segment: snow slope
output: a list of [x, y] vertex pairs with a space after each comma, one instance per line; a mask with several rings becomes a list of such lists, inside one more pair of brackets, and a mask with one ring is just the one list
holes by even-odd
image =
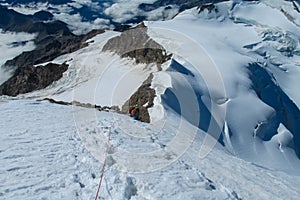
[[[132, 158], [137, 158], [142, 153], [146, 154], [168, 148], [174, 138], [178, 124], [178, 115], [170, 115], [167, 122], [159, 131], [155, 125], [139, 123], [126, 116], [83, 108], [57, 105], [44, 102], [18, 100], [20, 101], [0, 102], [0, 110], [5, 116], [0, 118], [1, 130], [1, 144], [0, 159], [2, 164], [0, 168], [0, 195], [2, 199], [13, 199], [17, 198], [30, 199], [93, 199], [95, 195], [102, 165], [103, 158], [101, 142], [105, 143], [108, 132], [108, 127], [111, 127], [111, 144], [109, 154], [110, 160], [106, 169], [100, 193], [100, 199], [111, 199], [115, 200], [128, 199], [228, 199], [280, 199], [284, 197], [290, 199], [296, 199], [300, 194], [299, 188], [300, 180], [298, 176], [290, 176], [284, 173], [269, 170], [256, 166], [225, 153], [220, 147], [216, 148], [205, 158], [201, 159], [197, 156], [201, 145], [204, 133], [198, 134], [182, 156], [170, 161], [168, 157], [161, 159], [159, 163], [153, 158], [146, 161], [150, 168], [145, 168], [145, 163], [137, 162], [123, 166], [123, 162], [128, 157], [118, 158], [118, 152], [130, 152]], [[164, 167], [151, 170], [151, 165], [155, 163], [159, 164], [163, 163]], [[85, 138], [95, 137], [92, 143], [86, 143]], [[189, 137], [190, 132], [186, 132], [184, 136]], [[94, 149], [91, 154], [87, 149]], [[15, 121], [21, 122], [16, 126]]]
[[[293, 141], [298, 147], [299, 137], [299, 129], [295, 130], [291, 127], [287, 128], [293, 133], [293, 137], [287, 136], [288, 143], [282, 151], [280, 142], [264, 136], [256, 137], [255, 128], [262, 123], [267, 124], [260, 132], [267, 132], [272, 136], [279, 137], [281, 131], [276, 132], [280, 122], [271, 117], [278, 114], [278, 109], [286, 109], [290, 106], [296, 109], [292, 118], [298, 122], [299, 112], [299, 94], [296, 88], [298, 84], [300, 75], [299, 70], [299, 41], [288, 38], [299, 38], [298, 34], [300, 30], [299, 26], [287, 18], [280, 9], [271, 7], [263, 2], [244, 2], [236, 3], [232, 1], [218, 4], [215, 11], [209, 12], [205, 10], [199, 14], [196, 8], [184, 12], [177, 16], [174, 20], [168, 21], [148, 22], [150, 36], [175, 55], [172, 59], [179, 62], [180, 69], [175, 69], [171, 64], [167, 71], [172, 81], [172, 85], [165, 94], [166, 101], [160, 103], [174, 110], [193, 124], [212, 135], [227, 147], [229, 151], [237, 156], [266, 167], [280, 169], [288, 172], [298, 173], [300, 162], [296, 154], [297, 148], [290, 148]], [[275, 77], [268, 82], [274, 89], [268, 90], [268, 94], [260, 94], [267, 97], [263, 99], [255, 92], [262, 92], [253, 89], [255, 84], [261, 84], [262, 89], [268, 81], [267, 77]], [[247, 66], [251, 63], [258, 63], [266, 72], [265, 80], [257, 81], [253, 77], [263, 77], [263, 71], [250, 76], [252, 68]], [[290, 99], [287, 107], [280, 107], [272, 97], [284, 99], [287, 94]], [[291, 3], [281, 2], [286, 10], [295, 12]], [[281, 88], [285, 93], [283, 97], [275, 93], [275, 87]], [[186, 95], [182, 92], [191, 90], [191, 94]], [[177, 99], [178, 103], [175, 103], [169, 99]], [[185, 96], [184, 100], [177, 97], [181, 95]], [[182, 110], [190, 110], [183, 114]], [[185, 71], [192, 71], [191, 75]], [[199, 109], [198, 114], [193, 111]], [[296, 17], [300, 18], [299, 12]]]
[[[298, 93], [296, 89], [299, 78], [298, 57], [299, 42], [295, 41], [299, 28], [296, 23], [289, 21], [279, 8], [274, 8], [263, 2], [242, 2], [238, 4], [234, 2], [217, 3], [218, 12], [204, 10], [199, 14], [196, 8], [185, 11], [171, 21], [153, 22], [146, 22], [149, 28], [148, 33], [152, 38], [173, 54], [172, 61], [165, 63], [162, 67], [162, 71], [157, 72], [156, 66], [136, 65], [133, 60], [123, 59], [116, 55], [102, 52], [102, 47], [109, 38], [120, 35], [116, 32], [108, 31], [91, 39], [88, 46], [73, 53], [59, 57], [52, 62], [57, 63], [68, 62], [70, 68], [64, 73], [63, 78], [43, 90], [19, 96], [16, 98], [27, 98], [42, 99], [48, 97], [56, 100], [69, 102], [76, 101], [104, 106], [122, 106], [152, 72], [154, 76], [152, 85], [157, 94], [154, 107], [149, 110], [152, 122], [165, 120], [167, 112], [172, 109], [190, 123], [213, 136], [205, 137], [204, 145], [200, 153], [204, 158], [218, 141], [232, 154], [244, 159], [269, 168], [283, 170], [289, 173], [299, 174], [300, 161], [295, 154], [298, 150], [299, 138], [297, 130], [297, 118], [299, 111]], [[256, 63], [260, 66], [264, 66], [267, 72], [272, 75], [265, 77], [265, 82], [274, 87], [272, 92], [262, 96], [278, 96], [275, 92], [282, 89], [281, 95], [285, 95], [287, 107], [282, 108], [276, 101], [270, 103], [268, 99], [261, 99], [258, 94], [260, 86], [255, 90], [252, 85], [260, 84], [259, 80], [251, 80], [249, 63]], [[295, 119], [295, 123], [287, 123], [279, 111], [283, 109], [295, 109], [289, 117]], [[292, 3], [282, 3], [288, 11], [293, 10]], [[279, 126], [286, 127], [287, 134], [282, 135]], [[277, 17], [276, 21], [269, 23], [269, 18], [264, 15]], [[248, 15], [243, 14], [248, 6]], [[263, 74], [254, 74], [253, 77], [259, 77]], [[285, 141], [284, 147], [281, 141]]]
[[[35, 98], [39, 99], [46, 98], [52, 98], [56, 100], [68, 102], [77, 101], [83, 103], [89, 103], [104, 106], [122, 106], [130, 97], [150, 74], [152, 72], [157, 71], [156, 65], [136, 64], [134, 60], [126, 59], [121, 59], [119, 56], [112, 53], [105, 53], [101, 51], [107, 40], [120, 34], [119, 32], [107, 31], [104, 33], [96, 36], [88, 41], [89, 45], [85, 48], [79, 50], [74, 53], [63, 55], [50, 62], [61, 64], [65, 62], [69, 65], [68, 70], [64, 73], [62, 78], [45, 89], [20, 96], [17, 98]], [[47, 64], [46, 62], [41, 65]]]
[[[63, 74], [63, 78], [42, 90], [19, 96], [15, 98], [1, 97], [0, 108], [1, 112], [0, 159], [2, 164], [0, 168], [0, 197], [7, 199], [17, 198], [28, 199], [93, 199], [96, 192], [108, 139], [110, 137], [106, 170], [100, 193], [100, 199], [250, 199], [297, 199], [300, 195], [300, 161], [296, 154], [299, 131], [299, 96], [297, 88], [299, 77], [299, 34], [298, 15], [290, 2], [277, 1], [272, 6], [268, 0], [260, 2], [239, 2], [233, 1], [217, 4], [218, 12], [205, 10], [199, 14], [196, 8], [183, 12], [171, 21], [147, 22], [148, 34], [165, 48], [173, 55], [172, 59], [163, 65], [161, 72], [153, 65], [135, 64], [133, 60], [120, 58], [119, 56], [101, 51], [103, 46], [109, 38], [120, 35], [116, 32], [108, 31], [89, 40], [88, 46], [73, 53], [58, 57], [51, 62], [58, 63], [68, 62], [70, 68]], [[155, 75], [151, 87], [155, 89], [157, 94], [154, 107], [150, 111], [152, 124], [146, 124], [136, 121], [129, 117], [112, 112], [100, 112], [95, 109], [57, 105], [46, 102], [33, 101], [47, 97], [67, 102], [76, 101], [104, 106], [122, 105], [151, 73]], [[293, 21], [287, 13], [296, 18]], [[286, 116], [292, 123], [287, 123]], [[274, 16], [274, 21], [269, 15]]]
[[[0, 198], [8, 200], [17, 198], [24, 199], [91, 199], [94, 194], [94, 189], [97, 185], [100, 168], [100, 164], [86, 151], [77, 134], [75, 124], [73, 123], [72, 108], [50, 104], [40, 103], [32, 101], [15, 101], [11, 102], [1, 102], [0, 107], [2, 116], [0, 121], [1, 127], [1, 143], [0, 158], [1, 162], [0, 173]], [[19, 122], [17, 126], [16, 121]]]

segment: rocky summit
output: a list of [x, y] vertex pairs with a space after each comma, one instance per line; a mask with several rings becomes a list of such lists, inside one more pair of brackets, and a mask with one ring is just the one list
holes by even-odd
[[103, 48], [102, 51], [108, 51], [116, 53], [122, 57], [129, 57], [135, 59], [136, 63], [144, 63], [148, 64], [153, 63], [161, 64], [165, 62], [171, 58], [171, 54], [168, 55], [165, 49], [147, 35], [147, 27], [142, 23], [135, 27], [123, 32], [120, 36], [115, 37], [109, 40], [108, 41]]

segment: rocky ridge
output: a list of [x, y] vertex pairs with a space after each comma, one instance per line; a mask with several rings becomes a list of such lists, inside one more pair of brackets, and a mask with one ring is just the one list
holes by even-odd
[[[130, 58], [135, 59], [136, 63], [143, 63], [147, 64], [154, 63], [157, 65], [157, 70], [161, 70], [161, 64], [172, 58], [172, 54], [168, 54], [164, 48], [152, 39], [147, 35], [147, 28], [143, 22], [141, 24], [124, 32], [119, 36], [113, 38], [108, 41], [103, 48], [102, 51], [107, 51], [112, 52], [117, 54], [123, 58], [129, 57]], [[150, 117], [148, 109], [154, 105], [153, 102], [156, 95], [155, 90], [151, 86], [153, 76], [151, 73], [150, 75], [123, 106], [121, 112], [126, 114], [132, 108], [139, 108], [139, 115], [138, 120], [149, 123], [150, 121]]]
[[151, 86], [153, 75], [151, 74], [143, 83], [137, 90], [123, 106], [121, 111], [122, 113], [126, 113], [132, 108], [138, 108], [139, 110], [139, 115], [138, 119], [143, 122], [150, 123], [150, 116], [147, 108], [151, 108], [154, 104], [154, 98], [156, 97], [156, 93], [154, 89]]

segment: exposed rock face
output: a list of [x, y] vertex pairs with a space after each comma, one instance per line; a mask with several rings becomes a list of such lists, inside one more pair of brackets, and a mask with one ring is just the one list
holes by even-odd
[[61, 65], [50, 63], [45, 66], [40, 66], [36, 67], [32, 66], [28, 67], [21, 67], [16, 70], [13, 77], [8, 80], [4, 84], [0, 86], [0, 95], [4, 95], [15, 96], [19, 94], [30, 92], [36, 90], [42, 89], [50, 85], [51, 83], [60, 79], [65, 71], [68, 69], [68, 65], [64, 63]]
[[147, 28], [143, 23], [138, 26], [122, 33], [121, 35], [113, 38], [108, 41], [105, 45], [102, 50], [105, 51], [115, 52], [122, 57], [129, 57], [135, 59], [137, 63], [147, 63], [145, 64], [154, 63], [161, 64], [170, 59], [172, 55], [167, 55], [167, 53], [162, 46], [157, 43], [153, 40], [147, 35]]
[[126, 25], [125, 23], [125, 25], [121, 24], [121, 25], [118, 24], [114, 26], [116, 27], [112, 30], [119, 32], [123, 32], [128, 30], [132, 27], [130, 25]]
[[153, 102], [156, 95], [154, 89], [150, 88], [153, 77], [152, 73], [147, 79], [130, 98], [125, 104], [122, 108], [122, 112], [127, 114], [131, 107], [132, 108], [138, 108], [139, 110], [139, 114], [138, 118], [140, 121], [150, 123], [150, 117], [147, 109], [153, 106], [154, 104]]
[[[163, 47], [153, 40], [147, 35], [147, 27], [143, 23], [138, 26], [130, 29], [124, 32], [119, 36], [113, 38], [108, 41], [103, 48], [102, 51], [108, 51], [116, 53], [122, 57], [127, 57], [135, 59], [136, 63], [146, 63], [144, 64], [156, 63], [159, 71], [161, 69], [160, 65], [170, 59], [172, 55], [170, 54], [168, 55], [166, 51]], [[154, 89], [150, 88], [153, 76], [152, 74], [151, 74], [125, 104], [122, 108], [122, 113], [127, 113], [132, 108], [139, 108], [139, 115], [138, 120], [149, 123], [150, 121], [150, 117], [148, 112], [148, 108], [152, 107], [154, 98], [156, 94]]]

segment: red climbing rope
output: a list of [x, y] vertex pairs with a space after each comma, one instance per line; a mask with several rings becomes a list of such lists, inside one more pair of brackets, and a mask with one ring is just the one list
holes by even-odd
[[110, 141], [111, 127], [109, 127], [108, 138], [108, 139], [106, 147], [104, 162], [102, 168], [101, 174], [98, 186], [98, 188], [95, 198], [95, 200], [97, 200], [101, 186], [103, 177], [104, 175], [106, 163], [107, 159], [108, 151], [110, 145]]

